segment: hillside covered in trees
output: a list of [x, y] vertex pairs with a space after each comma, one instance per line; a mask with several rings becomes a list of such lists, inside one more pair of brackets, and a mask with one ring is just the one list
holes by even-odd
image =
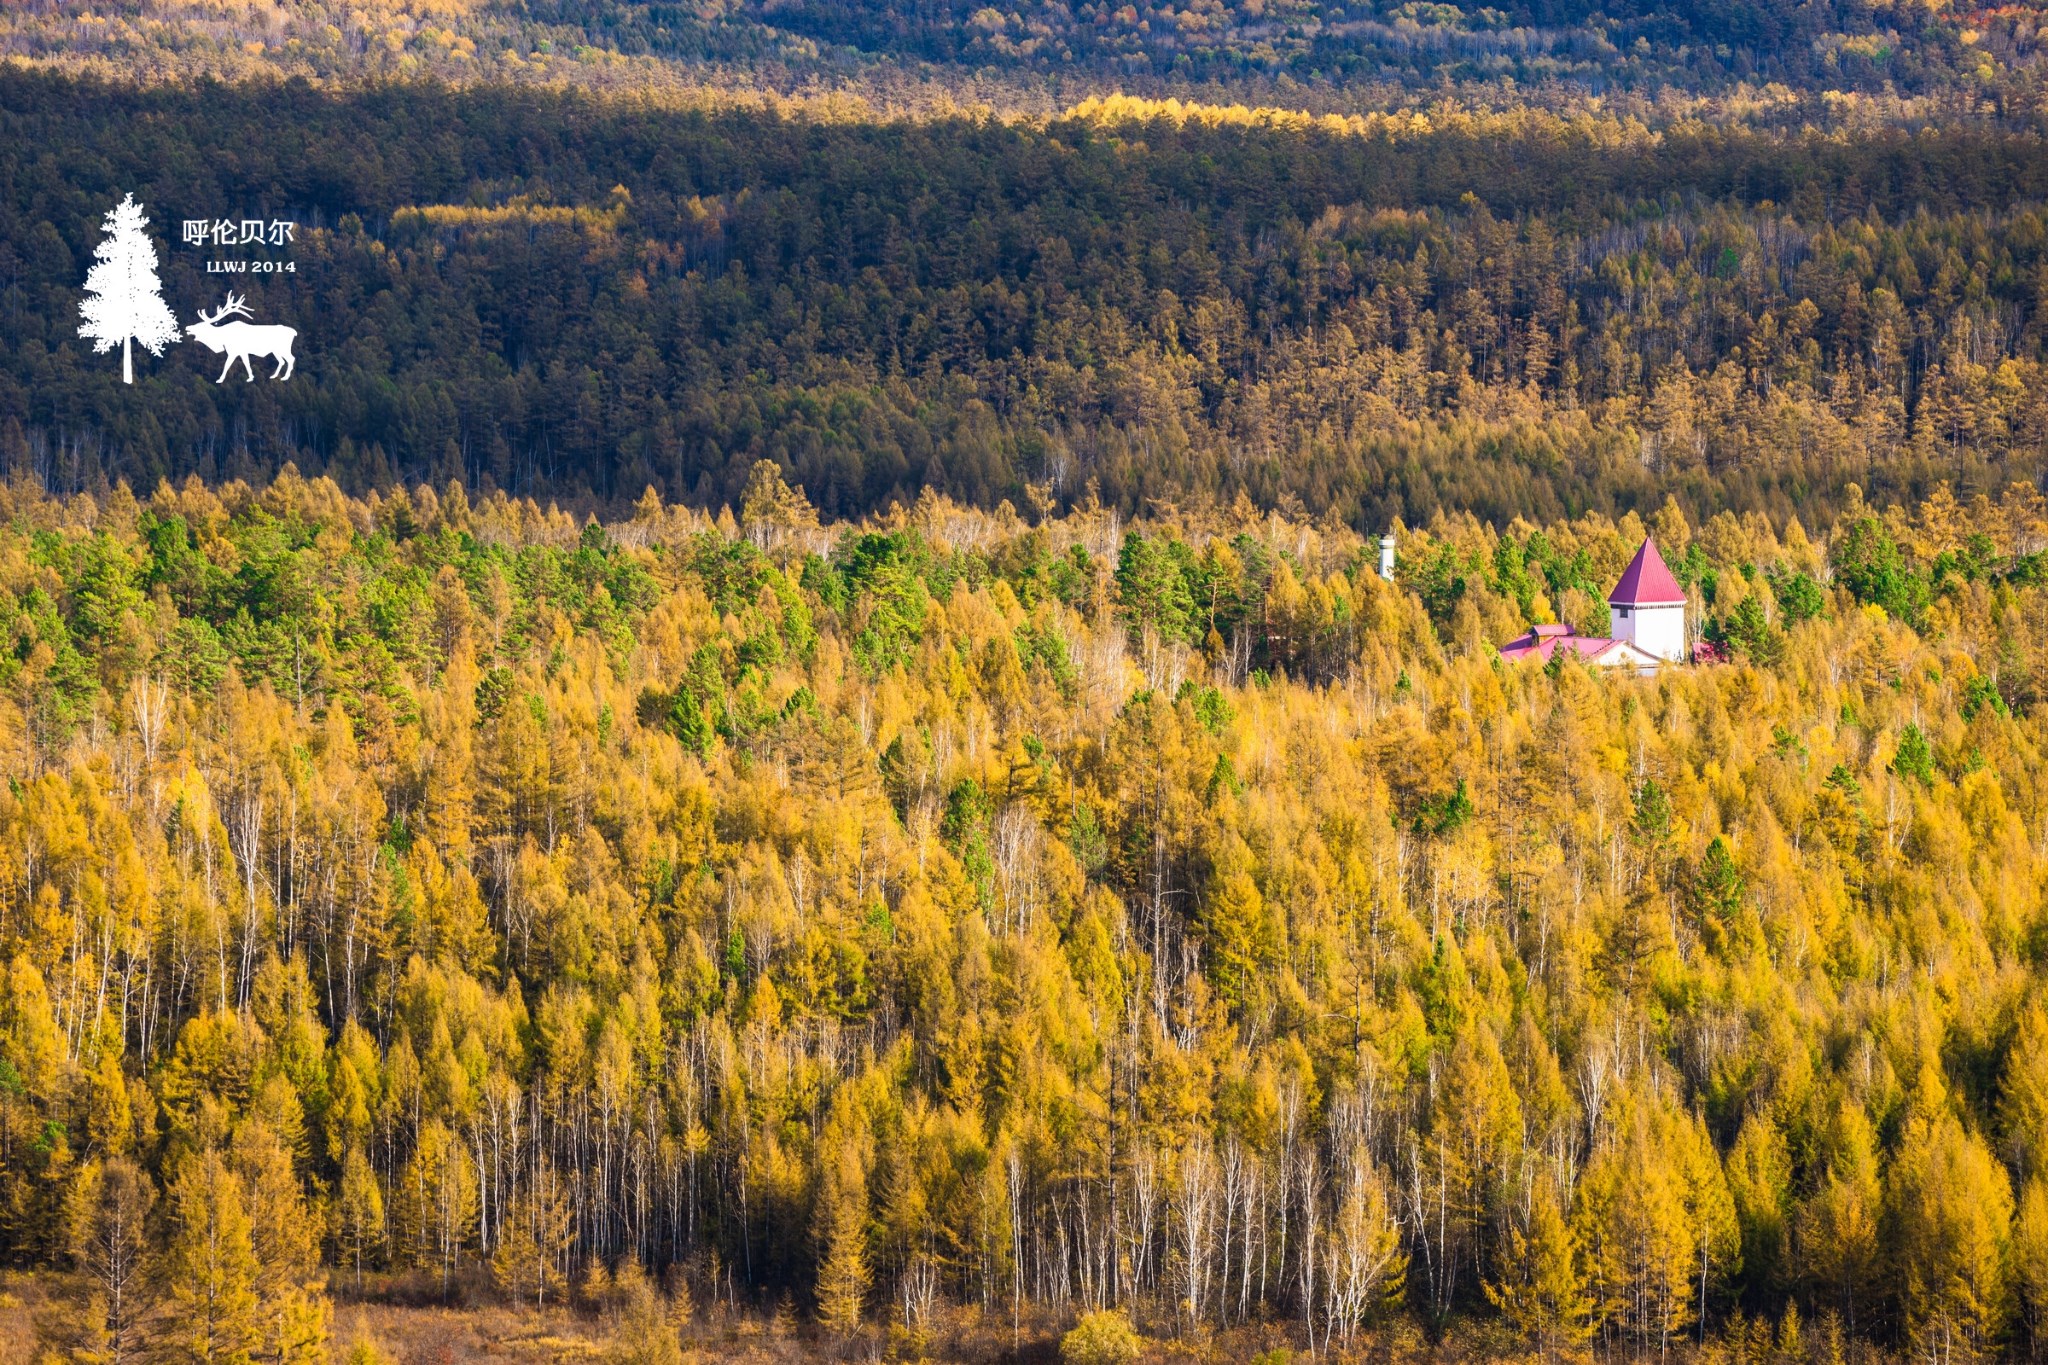
[[[674, 1360], [723, 1314], [774, 1314], [799, 1336], [903, 1360], [1047, 1342], [1092, 1309], [1213, 1360], [1278, 1346], [1362, 1355], [1446, 1342], [1489, 1351], [1790, 1362], [2034, 1355], [2048, 1322], [2048, 1016], [2044, 1011], [2048, 503], [2031, 487], [1874, 510], [1851, 488], [1829, 525], [1663, 510], [1489, 526], [1463, 514], [1401, 529], [1396, 583], [1345, 526], [1232, 507], [1129, 522], [1097, 503], [1030, 522], [930, 495], [862, 522], [826, 522], [766, 464], [732, 515], [640, 501], [606, 523], [452, 485], [351, 497], [325, 478], [51, 496], [23, 480], [0, 490], [0, 1256], [45, 1273], [44, 1341], [64, 1359], [311, 1360], [341, 1331], [329, 1301], [366, 1285], [533, 1304], [610, 1304], [615, 1359]], [[1597, 628], [1606, 586], [1649, 530], [1731, 662], [1639, 679], [1501, 664], [1493, 644], [1554, 615]]]
[[1503, 0], [1494, 6], [1425, 0], [1014, 0], [1008, 6], [965, 0], [295, 0], [29, 0], [0, 9], [0, 60], [128, 81], [308, 79], [335, 85], [418, 79], [613, 90], [826, 91], [894, 109], [959, 105], [1044, 113], [1087, 96], [1120, 92], [1350, 109], [1455, 91], [1498, 105], [1611, 99], [1658, 108], [1700, 99], [1776, 106], [1788, 92], [1873, 96], [1898, 113], [2037, 118], [2045, 111], [2040, 9], [2034, 5], [1895, 4], [1892, 0]]
[[[1300, 507], [1364, 531], [1464, 510], [1493, 522], [1654, 509], [1672, 491], [1697, 520], [1721, 509], [1830, 517], [1853, 482], [1875, 502], [1922, 499], [1945, 479], [1964, 497], [2041, 476], [2048, 453], [2048, 159], [2038, 130], [1982, 120], [1929, 129], [1644, 122], [1609, 112], [1431, 110], [1321, 117], [1109, 97], [1048, 120], [871, 117], [498, 88], [118, 87], [0, 71], [0, 465], [66, 492], [117, 479], [266, 477], [289, 462], [355, 490], [449, 479], [625, 511], [644, 486], [706, 510], [737, 499], [756, 459], [775, 459], [829, 516], [860, 517], [933, 488], [980, 507], [1073, 507], [1089, 493], [1129, 515], [1161, 505]], [[211, 253], [176, 240], [181, 219], [294, 219], [293, 273], [233, 276], [258, 316], [298, 327], [301, 363], [290, 384], [216, 382], [211, 354], [188, 342], [141, 366], [134, 386], [77, 337], [77, 293], [107, 209], [131, 191], [153, 215], [168, 298], [182, 321], [222, 301]]]
[[[1387, 1362], [1957, 1365], [2048, 1356], [2048, 83], [2042, 5], [1886, 0], [298, 0], [23, 0], [0, 15], [0, 1365], [279, 1365], [566, 1361]], [[1608, 631], [1607, 590], [1647, 534], [1662, 548], [1710, 664], [1638, 677], [1502, 662], [1497, 646], [1538, 623]], [[79, 334], [87, 271], [97, 340], [133, 289], [157, 342], [236, 295], [298, 348], [272, 379], [187, 340], [97, 353]], [[289, 236], [213, 251], [180, 225], [290, 226]]]

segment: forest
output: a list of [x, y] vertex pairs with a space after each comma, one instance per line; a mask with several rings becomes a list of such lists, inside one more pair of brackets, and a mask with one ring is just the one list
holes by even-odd
[[[1766, 126], [1534, 108], [1322, 114], [1104, 96], [1039, 122], [967, 115], [880, 119], [813, 106], [690, 105], [513, 87], [124, 86], [0, 70], [0, 467], [66, 494], [113, 481], [265, 479], [289, 463], [350, 490], [450, 480], [624, 514], [646, 486], [705, 511], [738, 500], [755, 461], [774, 459], [828, 517], [859, 519], [932, 488], [968, 505], [1069, 510], [1092, 495], [1128, 516], [1193, 503], [1326, 511], [1361, 533], [1467, 510], [1494, 524], [1653, 508], [1670, 492], [1697, 521], [1724, 510], [1832, 519], [1853, 483], [1875, 502], [1923, 500], [1946, 480], [1962, 499], [2042, 476], [2048, 445], [2048, 160], [2038, 128], [1980, 120], [1926, 127]], [[290, 384], [224, 382], [196, 344], [146, 359], [134, 384], [77, 337], [77, 293], [108, 209], [131, 192], [150, 212], [168, 299], [182, 321], [222, 302], [213, 253], [179, 239], [182, 219], [293, 219], [295, 244], [246, 254], [296, 270], [234, 279], [258, 315], [297, 326], [303, 361]]]
[[1988, 115], [2038, 121], [2048, 97], [2039, 6], [1848, 0], [1503, 0], [1491, 6], [1424, 0], [1014, 0], [1008, 7], [974, 0], [219, 0], [18, 0], [0, 11], [0, 61], [130, 82], [271, 81], [290, 76], [341, 86], [395, 80], [619, 91], [828, 92], [891, 109], [967, 107], [1047, 113], [1089, 96], [1117, 93], [1350, 109], [1453, 94], [1501, 105], [1607, 102], [1662, 107], [1706, 99], [1732, 108], [1830, 92], [1865, 95], [1916, 118]]
[[[0, 1365], [813, 1365], [1289, 1365], [1978, 1365], [2048, 1359], [2048, 83], [2043, 5], [1823, 0], [13, 0], [0, 14]], [[1647, 538], [1684, 592], [1693, 662], [1641, 676], [1499, 654], [1534, 625], [1612, 631], [1608, 592]], [[292, 356], [264, 374], [211, 350], [232, 312]]]
[[[40, 1273], [36, 1329], [50, 1360], [378, 1361], [348, 1306], [384, 1295], [581, 1317], [616, 1362], [738, 1358], [736, 1320], [855, 1359], [1021, 1359], [1128, 1360], [1141, 1338], [1176, 1359], [1399, 1358], [1408, 1352], [1760, 1362], [2035, 1359], [2048, 1329], [2048, 906], [2048, 502], [2033, 484], [1879, 506], [1850, 486], [1829, 523], [1682, 508], [1493, 524], [1464, 512], [1396, 526], [1396, 578], [1377, 575], [1377, 537], [1235, 501], [1130, 520], [1109, 504], [985, 511], [932, 492], [857, 520], [831, 519], [767, 460], [715, 514], [646, 492], [607, 521], [453, 482], [350, 494], [324, 475], [50, 493], [30, 478], [0, 484], [0, 1257]], [[1533, 621], [1606, 628], [1605, 591], [1644, 535], [1655, 536], [1722, 662], [1636, 677], [1502, 663], [1494, 647]]]

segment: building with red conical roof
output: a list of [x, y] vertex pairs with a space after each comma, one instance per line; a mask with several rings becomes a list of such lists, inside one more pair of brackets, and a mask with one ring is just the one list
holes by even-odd
[[1664, 664], [1685, 662], [1689, 656], [1685, 616], [1687, 598], [1651, 540], [1646, 538], [1628, 565], [1609, 598], [1612, 635], [1608, 637], [1580, 636], [1571, 625], [1541, 625], [1499, 649], [1504, 660], [1532, 659], [1546, 663], [1561, 650], [1598, 667], [1623, 667], [1651, 673]]
[[1682, 662], [1687, 658], [1686, 597], [1650, 538], [1644, 540], [1609, 597], [1612, 638], [1628, 641], [1649, 654], [1668, 662]]

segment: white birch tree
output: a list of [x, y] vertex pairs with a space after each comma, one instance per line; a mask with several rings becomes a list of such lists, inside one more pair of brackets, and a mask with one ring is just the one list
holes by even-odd
[[[1342, 1185], [1334, 1218], [1327, 1224], [1320, 1237], [1321, 1273], [1325, 1342], [1340, 1341], [1347, 1346], [1373, 1310], [1404, 1284], [1407, 1259], [1400, 1246], [1400, 1232], [1383, 1176], [1362, 1141], [1338, 1158], [1334, 1174]], [[1304, 1286], [1312, 1296], [1313, 1286]]]
[[86, 278], [80, 337], [94, 342], [94, 352], [103, 354], [118, 345], [123, 352], [123, 382], [133, 384], [132, 344], [139, 342], [157, 356], [182, 333], [178, 322], [162, 298], [155, 247], [145, 231], [149, 220], [130, 194], [108, 213], [102, 226], [107, 236], [95, 249], [95, 261]]

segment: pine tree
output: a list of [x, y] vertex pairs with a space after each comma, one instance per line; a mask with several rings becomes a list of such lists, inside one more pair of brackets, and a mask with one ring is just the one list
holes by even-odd
[[1874, 1134], [1862, 1106], [1844, 1099], [1827, 1131], [1829, 1151], [1824, 1180], [1801, 1209], [1797, 1225], [1798, 1241], [1806, 1275], [1818, 1295], [1843, 1317], [1852, 1333], [1856, 1331], [1863, 1297], [1872, 1286], [1878, 1259], [1878, 1226], [1880, 1197]]
[[1805, 1359], [1805, 1349], [1799, 1312], [1796, 1301], [1787, 1303], [1779, 1323], [1774, 1352], [1777, 1359], [1789, 1365], [1800, 1365]]
[[527, 1182], [511, 1205], [490, 1263], [494, 1280], [516, 1301], [530, 1297], [537, 1306], [545, 1306], [550, 1293], [559, 1293], [566, 1273], [564, 1262], [574, 1239], [574, 1226], [570, 1209], [552, 1172], [544, 1170]]
[[1753, 1114], [1745, 1121], [1726, 1160], [1727, 1177], [1741, 1231], [1743, 1274], [1747, 1283], [1766, 1293], [1776, 1291], [1786, 1251], [1788, 1189], [1790, 1181], [1790, 1160], [1782, 1133], [1767, 1114]]
[[2021, 1199], [2012, 1234], [2011, 1255], [2014, 1283], [2025, 1336], [2037, 1360], [2043, 1347], [2048, 1345], [2048, 1182], [2038, 1177], [2028, 1183]]
[[240, 1181], [217, 1151], [188, 1158], [169, 1192], [173, 1230], [158, 1274], [169, 1289], [164, 1309], [163, 1358], [181, 1365], [249, 1365], [260, 1342], [255, 1285], [258, 1269], [251, 1239], [251, 1226]]
[[1894, 1260], [1909, 1337], [1916, 1349], [1940, 1359], [1972, 1356], [1987, 1349], [2003, 1322], [2009, 1286], [2007, 1248], [2014, 1204], [2008, 1179], [1984, 1144], [1946, 1112], [1910, 1119], [1887, 1188], [1889, 1247]]
[[1271, 965], [1279, 953], [1283, 932], [1250, 873], [1254, 863], [1242, 839], [1232, 831], [1221, 837], [1208, 892], [1202, 903], [1200, 917], [1208, 968], [1220, 997], [1234, 1008], [1253, 1004], [1261, 984], [1271, 977]]
[[253, 1119], [242, 1126], [235, 1145], [235, 1166], [247, 1193], [252, 1246], [257, 1262], [258, 1316], [264, 1338], [263, 1359], [281, 1364], [325, 1360], [328, 1308], [315, 1225], [294, 1170], [291, 1153], [266, 1124]]
[[612, 1296], [616, 1304], [608, 1360], [613, 1365], [681, 1365], [683, 1358], [678, 1329], [681, 1323], [658, 1289], [651, 1283], [636, 1258], [628, 1256], [615, 1277]]
[[460, 1142], [444, 1123], [436, 1118], [423, 1123], [413, 1153], [395, 1187], [398, 1241], [404, 1263], [423, 1269], [439, 1269], [444, 1292], [449, 1288], [463, 1254], [473, 1240], [479, 1197], [475, 1172]]
[[740, 525], [747, 537], [762, 551], [773, 554], [785, 540], [818, 526], [817, 514], [801, 489], [789, 486], [774, 460], [760, 459], [753, 464], [742, 500]]
[[120, 345], [123, 357], [123, 383], [133, 384], [132, 343], [139, 342], [157, 356], [182, 334], [175, 317], [162, 298], [155, 247], [145, 232], [149, 220], [130, 194], [107, 214], [102, 227], [107, 236], [95, 249], [95, 263], [89, 270], [85, 286], [87, 297], [81, 305], [80, 337], [94, 342], [95, 353], [104, 353]]
[[818, 1271], [817, 1304], [819, 1322], [830, 1332], [848, 1334], [858, 1327], [870, 1279], [867, 1261], [863, 1211], [848, 1197], [840, 1198], [831, 1212], [824, 1259]]
[[128, 1159], [117, 1157], [83, 1168], [70, 1196], [71, 1253], [83, 1274], [84, 1298], [63, 1305], [39, 1325], [41, 1336], [69, 1360], [96, 1365], [118, 1365], [141, 1358], [144, 1350], [143, 1327], [149, 1308], [147, 1217], [157, 1195], [147, 1176]]
[[2017, 1030], [2005, 1069], [1998, 1106], [1998, 1119], [2004, 1135], [2005, 1152], [2023, 1177], [2048, 1169], [2048, 1013], [2037, 1002], [2029, 1002], [2020, 1009]]
[[359, 1285], [365, 1259], [374, 1256], [383, 1243], [385, 1234], [385, 1215], [382, 1191], [360, 1146], [350, 1146], [344, 1159], [336, 1209], [338, 1247], [347, 1263], [352, 1266]]
[[1916, 780], [1923, 786], [1931, 785], [1935, 775], [1932, 751], [1924, 732], [1918, 724], [1909, 722], [1901, 731], [1891, 769], [1899, 776]]
[[1557, 1205], [1556, 1194], [1547, 1181], [1533, 1193], [1527, 1232], [1511, 1227], [1502, 1259], [1503, 1282], [1485, 1284], [1486, 1297], [1498, 1308], [1509, 1325], [1533, 1343], [1546, 1362], [1575, 1349], [1592, 1335], [1594, 1302], [1586, 1287], [1577, 1240]]
[[1702, 1269], [1707, 1227], [1690, 1172], [1692, 1132], [1685, 1117], [1654, 1109], [1651, 1102], [1634, 1097], [1616, 1121], [1617, 1135], [1590, 1160], [1580, 1186], [1576, 1223], [1602, 1316], [1610, 1318], [1644, 1350], [1661, 1352], [1693, 1318], [1693, 1303]]

